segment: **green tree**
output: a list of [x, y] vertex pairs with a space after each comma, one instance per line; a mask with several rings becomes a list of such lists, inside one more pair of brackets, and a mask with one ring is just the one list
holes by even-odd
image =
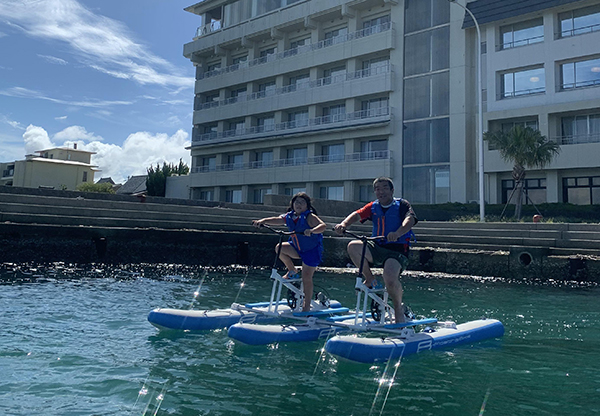
[[164, 161], [162, 168], [158, 163], [155, 168], [151, 165], [147, 170], [146, 188], [149, 196], [160, 196], [164, 197], [166, 192], [166, 178], [174, 174], [179, 175], [187, 175], [189, 172], [189, 168], [180, 158], [179, 164], [168, 164]]
[[114, 194], [115, 192], [111, 184], [109, 183], [83, 183], [77, 186], [77, 190], [83, 192], [90, 192], [101, 193]]
[[491, 146], [499, 151], [501, 156], [504, 161], [513, 164], [512, 176], [515, 181], [515, 193], [516, 197], [514, 218], [520, 219], [521, 217], [523, 186], [527, 168], [537, 168], [542, 169], [550, 163], [560, 152], [560, 147], [558, 143], [549, 140], [538, 131], [528, 127], [516, 125], [509, 132], [484, 132], [484, 138]]

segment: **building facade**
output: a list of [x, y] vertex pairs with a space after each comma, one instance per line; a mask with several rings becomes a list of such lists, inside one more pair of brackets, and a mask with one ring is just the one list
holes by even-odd
[[93, 183], [95, 173], [97, 167], [91, 164], [91, 156], [93, 152], [80, 150], [76, 148], [55, 148], [38, 151], [31, 155], [27, 155], [25, 159], [7, 163], [0, 164], [2, 175], [0, 179], [0, 185], [35, 188], [39, 187], [57, 189], [74, 190], [82, 183]]
[[[477, 39], [472, 20], [465, 18], [464, 9], [446, 0], [206, 0], [185, 9], [202, 17], [195, 39], [184, 46], [184, 55], [197, 66], [191, 151], [192, 165], [189, 177], [171, 178], [172, 188], [189, 198], [232, 202], [261, 203], [265, 194], [293, 194], [302, 190], [317, 198], [365, 202], [372, 199], [372, 178], [382, 175], [393, 178], [397, 192], [414, 203], [470, 202], [478, 199], [477, 146]], [[579, 145], [600, 146], [592, 140], [596, 111], [600, 105], [593, 70], [596, 60], [592, 49], [598, 36], [595, 9], [600, 2], [523, 0], [519, 2], [503, 1], [504, 8], [489, 0], [479, 0], [468, 3], [482, 28], [484, 131], [521, 123], [534, 126], [583, 157], [591, 155]], [[527, 181], [537, 179], [538, 188], [546, 187], [543, 197], [550, 202], [562, 201], [563, 189], [571, 178], [588, 177], [593, 184], [599, 163], [580, 159], [563, 149], [560, 157], [545, 172], [531, 172]], [[499, 203], [510, 188], [510, 167], [500, 160], [498, 153], [485, 147], [485, 197], [488, 202]], [[522, 85], [523, 78], [543, 80], [544, 90]], [[584, 117], [589, 129], [585, 132], [562, 130], [572, 118], [572, 126], [583, 126]], [[563, 35], [556, 31], [558, 24], [564, 24]], [[564, 74], [564, 83], [558, 82], [557, 73]], [[579, 9], [589, 10], [581, 20]], [[566, 27], [570, 10], [572, 28]], [[543, 30], [540, 36], [538, 23], [541, 17]]]

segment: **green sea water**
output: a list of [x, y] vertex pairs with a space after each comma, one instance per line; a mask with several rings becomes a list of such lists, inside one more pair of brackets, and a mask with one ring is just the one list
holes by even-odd
[[[507, 329], [504, 338], [442, 351], [429, 351], [402, 359], [397, 366], [369, 365], [340, 361], [322, 352], [324, 342], [251, 346], [241, 345], [229, 339], [225, 330], [196, 333], [160, 333], [146, 321], [148, 312], [156, 307], [211, 309], [227, 307], [232, 303], [268, 300], [270, 289], [269, 270], [210, 269], [195, 301], [194, 296], [204, 269], [161, 265], [130, 265], [121, 267], [52, 265], [43, 267], [4, 265], [0, 270], [0, 415], [436, 415], [600, 415], [600, 287], [573, 283], [542, 283], [411, 273], [403, 277], [405, 300], [417, 314], [462, 322], [486, 316], [500, 319]], [[354, 305], [354, 274], [316, 273], [315, 284], [345, 305]]]

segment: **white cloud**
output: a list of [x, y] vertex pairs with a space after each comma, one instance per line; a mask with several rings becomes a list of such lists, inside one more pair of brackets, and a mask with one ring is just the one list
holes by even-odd
[[194, 80], [190, 77], [183, 76], [175, 66], [150, 52], [148, 46], [138, 43], [123, 23], [94, 13], [75, 0], [1, 0], [0, 5], [0, 16], [11, 21], [13, 26], [20, 27], [26, 35], [47, 40], [54, 40], [67, 43], [79, 61], [90, 67], [114, 77], [130, 79], [140, 84], [156, 84], [164, 86], [192, 88]]
[[98, 100], [80, 101], [68, 101], [46, 96], [37, 91], [21, 87], [12, 87], [5, 90], [0, 90], [0, 95], [19, 98], [40, 99], [57, 103], [79, 107], [93, 107], [91, 108], [109, 107], [115, 105], [130, 105], [134, 103], [131, 101], [102, 101]]
[[26, 154], [32, 154], [37, 151], [47, 149], [55, 146], [50, 139], [47, 132], [41, 127], [29, 125], [23, 135], [23, 137], [25, 144], [25, 150]]
[[55, 120], [60, 120], [60, 121], [68, 119], [67, 118], [66, 114], [65, 116], [63, 116], [55, 117]]
[[[188, 132], [179, 130], [172, 135], [161, 133], [137, 132], [128, 136], [121, 146], [107, 143], [97, 140], [86, 142], [91, 137], [95, 137], [84, 128], [79, 126], [72, 126], [54, 135], [51, 141], [47, 131], [40, 127], [30, 125], [23, 136], [27, 153], [52, 147], [63, 146], [73, 147], [73, 143], [77, 143], [79, 149], [97, 153], [92, 156], [92, 163], [103, 171], [95, 177], [95, 181], [102, 177], [112, 177], [116, 183], [123, 183], [129, 176], [145, 174], [148, 166], [164, 163], [178, 163], [180, 159], [189, 165], [190, 152], [184, 149], [190, 145]], [[83, 136], [76, 138], [78, 134]]]
[[37, 56], [44, 59], [45, 60], [50, 63], [54, 64], [63, 65], [63, 66], [68, 64], [69, 63], [65, 60], [57, 57], [47, 55], [43, 55], [39, 54]]
[[75, 142], [80, 141], [105, 141], [101, 136], [97, 136], [92, 132], [88, 132], [84, 127], [78, 126], [70, 126], [54, 135], [53, 138], [56, 141], [71, 141]]
[[4, 123], [10, 125], [12, 128], [20, 130], [25, 130], [25, 127], [19, 123], [20, 122], [9, 119], [6, 115], [0, 114], [0, 123]]

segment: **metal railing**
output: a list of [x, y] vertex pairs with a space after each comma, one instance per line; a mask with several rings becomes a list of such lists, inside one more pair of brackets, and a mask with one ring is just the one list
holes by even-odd
[[242, 170], [272, 168], [276, 168], [294, 166], [323, 164], [328, 163], [336, 163], [353, 162], [377, 160], [390, 160], [392, 157], [392, 152], [387, 149], [382, 151], [360, 152], [341, 155], [325, 155], [310, 157], [301, 157], [262, 161], [255, 161], [247, 163], [222, 164], [211, 167], [205, 166], [192, 167], [191, 173], [203, 173]]
[[541, 87], [539, 88], [529, 89], [507, 92], [503, 92], [499, 95], [498, 99], [513, 98], [531, 95], [544, 94], [545, 92], [545, 87]]
[[269, 55], [251, 60], [206, 72], [203, 74], [197, 74], [197, 80], [211, 77], [239, 70], [239, 69], [264, 64], [264, 63], [287, 58], [293, 56], [310, 52], [338, 44], [384, 32], [392, 29], [392, 21], [379, 25], [367, 28], [337, 37], [335, 43], [329, 39], [301, 46], [274, 54]]
[[544, 41], [544, 35], [539, 35], [541, 36], [537, 36], [525, 39], [514, 41], [503, 43], [499, 45], [498, 44], [497, 50], [503, 50], [510, 49], [518, 47], [525, 46], [536, 43], [539, 43]]
[[585, 26], [571, 29], [562, 31], [557, 33], [557, 38], [562, 38], [576, 36], [584, 34], [591, 33], [596, 31], [600, 31], [600, 24], [595, 24], [593, 25]]
[[275, 124], [271, 130], [266, 130], [266, 127], [271, 128], [272, 125], [267, 126], [255, 126], [242, 129], [235, 129], [218, 132], [212, 132], [198, 135], [192, 139], [192, 143], [212, 141], [227, 138], [249, 136], [266, 132], [279, 132], [283, 134], [292, 133], [296, 130], [323, 125], [332, 125], [332, 127], [343, 127], [347, 125], [355, 125], [355, 121], [363, 120], [367, 121], [372, 118], [376, 118], [390, 115], [390, 107], [386, 106], [349, 113], [338, 114], [333, 116], [324, 116], [310, 119], [306, 119], [284, 122]]
[[569, 90], [579, 88], [591, 87], [600, 85], [600, 77], [599, 79], [589, 80], [563, 84], [561, 86], [561, 90]]
[[600, 143], [600, 132], [595, 134], [587, 134], [567, 136], [561, 136], [553, 138], [555, 141], [562, 145], [582, 144], [591, 143]]
[[394, 71], [392, 64], [387, 64], [375, 67], [322, 78], [316, 80], [286, 86], [268, 90], [260, 91], [236, 97], [232, 97], [224, 100], [206, 102], [197, 106], [196, 111], [234, 104], [238, 102], [251, 101], [283, 94], [292, 93], [296, 91], [312, 88], [319, 88], [354, 80], [366, 78], [383, 74], [387, 74]]

